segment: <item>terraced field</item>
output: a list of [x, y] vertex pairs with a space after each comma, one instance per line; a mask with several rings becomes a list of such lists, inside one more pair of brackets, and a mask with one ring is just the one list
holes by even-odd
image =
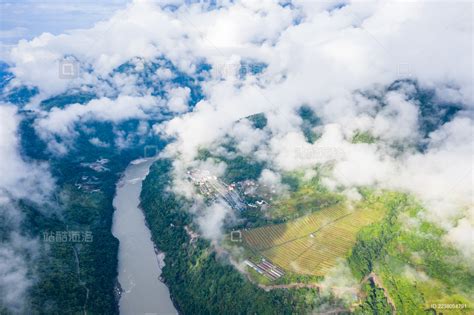
[[279, 266], [290, 271], [304, 274], [323, 275], [336, 264], [337, 259], [348, 254], [355, 242], [357, 233], [361, 228], [381, 219], [384, 215], [384, 211], [379, 208], [368, 208], [349, 211], [343, 204], [335, 207], [327, 208], [284, 224], [272, 225], [244, 231], [242, 233], [244, 245], [253, 251], [257, 252]]

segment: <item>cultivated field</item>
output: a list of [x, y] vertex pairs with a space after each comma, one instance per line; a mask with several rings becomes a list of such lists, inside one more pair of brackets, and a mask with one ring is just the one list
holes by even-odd
[[369, 208], [350, 211], [343, 205], [333, 207], [324, 209], [284, 224], [271, 225], [242, 232], [243, 240], [246, 247], [261, 254], [272, 262], [287, 270], [303, 274], [323, 275], [336, 264], [337, 259], [348, 254], [355, 242], [357, 233], [361, 228], [384, 217], [384, 211], [379, 208]]

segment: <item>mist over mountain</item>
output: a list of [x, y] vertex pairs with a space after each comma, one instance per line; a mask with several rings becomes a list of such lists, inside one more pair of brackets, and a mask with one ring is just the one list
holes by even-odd
[[[188, 225], [195, 225], [201, 237], [219, 249], [230, 227], [250, 220], [221, 201], [208, 205], [189, 180], [189, 169], [204, 169], [233, 183], [250, 179], [273, 188], [278, 196], [290, 196], [293, 191], [286, 175], [297, 171], [307, 178], [318, 177], [327, 191], [344, 195], [349, 200], [361, 200], [360, 187], [408, 193], [423, 207], [411, 224], [416, 227], [426, 221], [440, 229], [440, 242], [454, 247], [467, 265], [473, 262], [474, 207], [472, 186], [474, 107], [472, 73], [472, 3], [462, 2], [252, 1], [134, 1], [91, 28], [70, 30], [58, 35], [47, 33], [17, 43], [5, 55], [0, 67], [0, 236], [0, 313], [53, 313], [69, 303], [78, 306], [67, 311], [118, 312], [114, 290], [117, 266], [117, 242], [110, 232], [116, 183], [127, 165], [152, 150], [170, 161], [170, 192], [190, 201]], [[93, 230], [96, 242], [70, 248], [44, 242], [44, 232], [70, 230]], [[102, 260], [110, 271], [88, 268]], [[51, 295], [56, 292], [68, 292], [63, 302]], [[84, 288], [95, 291], [84, 302]]]

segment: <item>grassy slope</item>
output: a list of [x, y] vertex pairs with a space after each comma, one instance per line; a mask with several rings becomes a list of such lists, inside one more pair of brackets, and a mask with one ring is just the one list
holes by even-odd
[[[345, 257], [355, 243], [357, 232], [365, 226], [383, 218], [386, 209], [380, 204], [373, 204], [369, 206], [363, 202], [352, 211], [340, 201], [338, 206], [328, 207], [320, 210], [321, 204], [311, 192], [311, 185], [303, 185], [286, 200], [279, 201], [274, 208], [279, 209], [285, 205], [300, 205], [305, 212], [312, 211], [312, 213], [282, 224], [272, 225], [244, 231], [243, 236], [246, 246], [252, 250], [257, 251], [268, 259], [289, 271], [305, 274], [323, 275], [336, 264], [337, 259]], [[334, 193], [325, 193], [337, 201], [343, 198]], [[293, 209], [287, 208], [289, 212], [293, 214]]]
[[[444, 232], [431, 223], [418, 219], [419, 225], [407, 227], [404, 223], [407, 217], [416, 219], [421, 210], [420, 206], [404, 194], [392, 193], [382, 195], [368, 194], [368, 202], [384, 203], [390, 210], [389, 215], [382, 221], [364, 229], [359, 233], [357, 242], [349, 258], [349, 262], [355, 275], [362, 278], [372, 272], [378, 275], [400, 314], [423, 314], [430, 311], [431, 304], [439, 303], [458, 304], [466, 304], [472, 311], [474, 275], [459, 252], [442, 241]], [[466, 314], [466, 310], [444, 312]], [[379, 313], [383, 307], [383, 302], [379, 303]], [[368, 293], [373, 295], [375, 288]]]
[[342, 201], [342, 196], [327, 191], [315, 189], [312, 185], [304, 185], [292, 194], [291, 198], [280, 200], [273, 205], [270, 215], [273, 218], [285, 219], [286, 220], [299, 217], [306, 214], [337, 204]]

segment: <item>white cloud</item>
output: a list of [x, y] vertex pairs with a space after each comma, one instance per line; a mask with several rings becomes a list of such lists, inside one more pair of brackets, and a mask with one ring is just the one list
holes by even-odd
[[190, 89], [187, 87], [174, 87], [176, 88], [171, 88], [168, 92], [168, 104], [167, 102], [168, 107], [171, 111], [176, 113], [180, 113], [184, 112], [188, 110], [188, 103], [190, 95]]
[[343, 261], [339, 261], [327, 274], [324, 279], [321, 283], [322, 293], [324, 296], [328, 296], [331, 294], [333, 294], [344, 301], [347, 305], [351, 305], [352, 303], [356, 302], [357, 298], [357, 293], [359, 290], [359, 283], [354, 277], [347, 263]]
[[27, 163], [19, 153], [19, 146], [18, 125], [20, 121], [16, 107], [0, 104], [0, 111], [0, 227], [4, 236], [0, 245], [0, 303], [16, 313], [22, 313], [28, 288], [32, 283], [32, 276], [29, 272], [28, 261], [35, 258], [37, 247], [36, 242], [22, 235], [20, 231], [20, 224], [23, 217], [21, 211], [15, 204], [15, 199], [26, 199], [39, 203], [46, 201], [54, 186], [53, 181], [46, 165], [37, 163]]
[[[225, 38], [216, 30], [209, 31], [207, 39], [215, 44], [230, 64], [249, 56], [265, 61], [269, 66], [258, 78], [251, 76], [243, 80], [231, 75], [224, 80], [216, 73], [216, 79], [203, 83], [206, 99], [198, 104], [193, 112], [177, 117], [158, 129], [177, 140], [168, 148], [169, 152], [179, 152], [179, 157], [189, 161], [195, 156], [197, 148], [208, 145], [228, 132], [236, 137], [239, 150], [247, 153], [258, 147], [256, 154], [282, 170], [312, 167], [316, 163], [335, 161], [334, 176], [337, 182], [349, 187], [356, 185], [373, 185], [409, 191], [420, 197], [435, 220], [445, 218], [443, 225], [448, 229], [454, 225], [449, 218], [464, 211], [472, 202], [472, 184], [456, 185], [462, 174], [472, 174], [472, 134], [457, 142], [454, 135], [466, 134], [472, 127], [472, 114], [462, 117], [464, 129], [452, 130], [451, 138], [436, 139], [442, 136], [437, 133], [432, 134], [432, 144], [425, 153], [416, 153], [412, 146], [420, 138], [418, 117], [420, 105], [408, 97], [413, 87], [408, 85], [386, 94], [385, 87], [397, 79], [413, 79], [418, 81], [421, 87], [433, 89], [443, 99], [456, 100], [470, 112], [473, 104], [470, 67], [472, 47], [468, 47], [472, 34], [469, 7], [462, 3], [452, 6], [428, 2], [352, 3], [339, 10], [328, 13], [322, 4], [309, 5], [305, 2], [295, 4], [299, 13], [304, 17], [298, 25], [283, 25], [278, 38], [270, 38], [274, 45], [254, 44], [247, 34], [237, 34], [233, 27], [241, 22], [223, 8], [223, 14], [227, 19], [222, 26], [230, 35]], [[307, 143], [299, 128], [301, 121], [296, 114], [296, 108], [306, 103], [320, 116], [324, 125], [322, 138], [312, 144]], [[253, 134], [234, 123], [237, 119], [262, 111], [266, 113], [268, 120], [267, 131], [272, 132], [268, 147], [262, 144], [266, 139], [257, 132]], [[357, 129], [369, 131], [380, 139], [378, 144], [352, 144], [348, 141]], [[396, 155], [392, 143], [403, 144], [407, 150], [401, 155]], [[445, 194], [453, 186], [463, 186], [452, 194]], [[442, 129], [462, 123], [457, 118]], [[364, 96], [358, 91], [369, 91], [374, 96]], [[218, 59], [211, 53], [209, 59], [214, 62]], [[207, 15], [219, 16], [219, 10]]]
[[[105, 97], [91, 100], [86, 104], [73, 104], [63, 108], [53, 108], [42, 117], [36, 120], [35, 127], [37, 131], [43, 140], [49, 141], [48, 146], [53, 152], [62, 153], [66, 153], [68, 147], [77, 134], [76, 128], [77, 124], [92, 121], [109, 121], [114, 123], [118, 123], [130, 119], [146, 119], [158, 116], [163, 105], [160, 100], [151, 96], [135, 97], [134, 96], [120, 95], [117, 99], [111, 99]], [[66, 143], [57, 142], [55, 136], [61, 137]], [[142, 124], [138, 131], [148, 128]]]
[[0, 244], [0, 303], [16, 313], [21, 313], [24, 309], [24, 301], [28, 288], [31, 286], [32, 282], [28, 275], [28, 268], [21, 252], [18, 252], [19, 249], [7, 243]]
[[471, 216], [470, 221], [466, 217], [458, 221], [456, 226], [448, 231], [446, 238], [446, 240], [458, 247], [463, 255], [467, 258], [467, 261], [472, 262], [474, 258], [474, 230], [473, 228], [474, 224]]
[[413, 137], [417, 138], [418, 122], [418, 109], [417, 105], [405, 100], [405, 96], [403, 94], [395, 92], [389, 92], [385, 98], [387, 104], [377, 115], [373, 123], [373, 134], [380, 138], [389, 140], [408, 141], [412, 140]]
[[3, 176], [0, 176], [0, 196], [12, 198], [27, 198], [37, 202], [42, 202], [44, 196], [52, 190], [53, 186], [53, 182], [51, 177], [45, 164], [30, 164], [25, 162], [19, 153], [18, 125], [20, 120], [15, 107], [2, 104], [0, 108], [0, 172]]
[[89, 142], [94, 145], [98, 147], [109, 147], [110, 145], [110, 144], [100, 140], [100, 139], [96, 137], [92, 137], [94, 138], [89, 139]]
[[[117, 75], [110, 78], [110, 70], [133, 58], [141, 57], [147, 60], [161, 56], [168, 58], [182, 71], [189, 73], [194, 71], [198, 62], [204, 60], [214, 68], [201, 84], [205, 97], [190, 111], [178, 116], [166, 123], [154, 126], [154, 130], [174, 141], [166, 148], [166, 155], [176, 157], [176, 172], [184, 171], [201, 147], [208, 146], [228, 133], [234, 135], [241, 153], [254, 153], [258, 158], [267, 160], [276, 171], [313, 167], [315, 163], [334, 162], [333, 183], [348, 187], [373, 184], [412, 192], [422, 200], [429, 211], [428, 215], [448, 229], [455, 227], [455, 217], [472, 210], [472, 128], [473, 124], [472, 61], [472, 12], [470, 2], [445, 3], [425, 1], [351, 2], [337, 10], [333, 8], [337, 2], [294, 1], [294, 6], [284, 7], [273, 1], [243, 1], [223, 2], [211, 11], [202, 3], [183, 5], [174, 11], [167, 11], [150, 1], [136, 1], [107, 21], [99, 23], [89, 30], [76, 30], [57, 36], [44, 34], [30, 41], [22, 41], [9, 55], [18, 82], [39, 86], [41, 95], [51, 95], [82, 84], [100, 87], [102, 78], [111, 79], [124, 94], [117, 99], [103, 98], [81, 105], [76, 104], [63, 109], [54, 109], [39, 120], [36, 126], [45, 139], [51, 134], [73, 135], [75, 124], [89, 119], [119, 121], [128, 117], [146, 118], [159, 101], [149, 96], [137, 97], [134, 76]], [[419, 104], [408, 97], [410, 85], [387, 93], [386, 87], [397, 79], [415, 79], [422, 88], [433, 89], [439, 100], [457, 101], [464, 110], [452, 121], [431, 134], [426, 152], [416, 151], [413, 145], [419, 140]], [[311, 107], [322, 121], [318, 130], [323, 135], [313, 144], [308, 143], [300, 129], [302, 122], [296, 111], [302, 104]], [[66, 55], [75, 55], [83, 70], [75, 81], [58, 78], [58, 62]], [[185, 112], [189, 96], [189, 90], [168, 86], [168, 108], [179, 113]], [[245, 60], [263, 61], [268, 67], [260, 74], [240, 77], [236, 65]], [[263, 131], [253, 130], [248, 122], [236, 120], [264, 111], [269, 123]], [[349, 139], [358, 129], [371, 132], [381, 140], [374, 144], [352, 144]], [[220, 209], [209, 221], [211, 228], [219, 230], [224, 210]], [[155, 78], [170, 78], [173, 74], [160, 69]], [[220, 70], [228, 65], [234, 66], [224, 77]], [[397, 152], [393, 144], [404, 145], [405, 152]]]
[[264, 169], [261, 174], [259, 180], [258, 178], [259, 183], [269, 188], [267, 189], [274, 194], [276, 194], [281, 197], [282, 196], [287, 193], [288, 189], [288, 187], [281, 182], [281, 175], [268, 169]]
[[[46, 96], [59, 93], [69, 88], [83, 84], [99, 84], [97, 77], [108, 75], [112, 69], [135, 57], [153, 57], [164, 51], [182, 69], [189, 70], [190, 54], [186, 51], [184, 33], [181, 23], [170, 15], [165, 13], [151, 1], [139, 1], [129, 5], [126, 9], [118, 11], [113, 17], [106, 21], [97, 23], [93, 28], [85, 30], [76, 30], [55, 36], [51, 34], [45, 33], [30, 41], [20, 41], [16, 47], [11, 50], [9, 61], [15, 64], [13, 71], [17, 78], [23, 83], [39, 87], [42, 94]], [[67, 55], [71, 55], [79, 60], [81, 69], [78, 78], [72, 80], [61, 78], [59, 74], [59, 62]], [[175, 44], [180, 41], [184, 41], [180, 47]], [[86, 71], [91, 66], [93, 72]]]
[[211, 240], [218, 241], [222, 238], [222, 230], [225, 220], [232, 216], [232, 210], [229, 205], [224, 202], [217, 202], [208, 207], [205, 207], [202, 214], [198, 217], [197, 222], [202, 233], [204, 237]]

